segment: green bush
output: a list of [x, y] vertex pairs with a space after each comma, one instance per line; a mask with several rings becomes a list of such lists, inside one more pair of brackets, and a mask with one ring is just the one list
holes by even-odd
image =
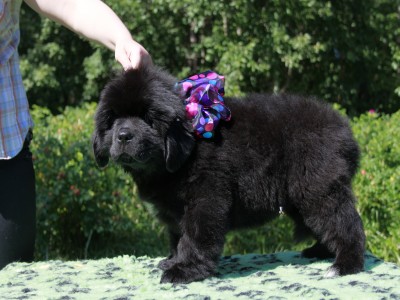
[[[120, 0], [106, 0], [128, 26], [134, 37], [148, 49], [157, 64], [164, 66], [179, 78], [192, 72], [214, 69], [227, 77], [226, 94], [263, 91], [286, 92], [299, 92], [308, 95], [312, 94], [331, 102], [338, 102], [352, 113], [360, 113], [372, 107], [388, 112], [397, 111], [400, 107], [400, 78], [399, 74], [400, 58], [400, 22], [397, 0], [337, 0], [333, 1], [313, 0], [231, 0], [227, 1], [147, 0], [142, 1]], [[23, 75], [29, 98], [32, 102], [58, 110], [66, 104], [75, 105], [83, 101], [94, 101], [108, 76], [111, 68], [116, 66], [113, 55], [109, 50], [92, 45], [50, 21], [40, 18], [24, 6], [21, 19], [21, 42], [20, 49]]]
[[391, 115], [381, 115], [372, 111], [353, 120], [353, 131], [361, 146], [362, 154], [361, 166], [359, 172], [354, 181], [355, 192], [359, 201], [359, 210], [362, 215], [367, 236], [367, 247], [374, 253], [388, 260], [397, 262], [400, 265], [400, 142], [400, 111]]
[[[35, 107], [32, 113], [36, 124], [32, 149], [34, 154], [37, 182], [38, 226], [37, 259], [61, 257], [71, 259], [86, 257], [94, 258], [122, 254], [150, 255], [151, 256], [168, 254], [167, 242], [164, 227], [159, 224], [141, 201], [137, 198], [132, 181], [128, 176], [111, 164], [105, 170], [99, 170], [95, 164], [91, 149], [90, 139], [93, 128], [94, 104], [86, 104], [79, 108], [67, 108], [62, 115], [52, 116], [47, 109]], [[354, 188], [367, 236], [367, 248], [380, 258], [400, 263], [400, 163], [400, 111], [392, 115], [381, 115], [374, 112], [365, 113], [352, 121], [353, 132], [360, 144], [362, 155], [361, 165], [354, 182]], [[288, 217], [283, 216], [257, 229], [228, 233], [224, 254], [245, 253], [268, 253], [291, 249], [300, 250], [312, 241], [294, 245], [292, 235], [293, 224]]]

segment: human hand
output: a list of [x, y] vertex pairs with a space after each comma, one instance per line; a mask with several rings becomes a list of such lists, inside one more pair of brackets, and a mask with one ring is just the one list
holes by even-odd
[[115, 59], [123, 66], [124, 70], [131, 69], [129, 68], [135, 69], [140, 68], [138, 67], [152, 64], [152, 60], [150, 55], [144, 47], [132, 39], [121, 39], [116, 41], [115, 48]]

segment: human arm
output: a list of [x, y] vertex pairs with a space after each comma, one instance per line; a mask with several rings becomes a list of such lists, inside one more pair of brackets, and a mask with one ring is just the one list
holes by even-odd
[[114, 51], [116, 60], [120, 62], [124, 69], [133, 68], [137, 68], [141, 64], [147, 64], [151, 63], [151, 58], [145, 48], [135, 41], [133, 39], [129, 31], [112, 9], [100, 0], [24, 0], [30, 7], [39, 13], [59, 23], [73, 31], [87, 38], [103, 45]]

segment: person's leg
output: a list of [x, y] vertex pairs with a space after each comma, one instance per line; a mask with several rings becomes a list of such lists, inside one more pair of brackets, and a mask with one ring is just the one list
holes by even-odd
[[15, 158], [9, 160], [0, 160], [0, 270], [9, 263], [16, 261], [21, 261], [28, 262], [33, 260], [34, 246], [35, 242], [36, 220], [35, 187], [35, 181], [32, 156], [27, 145]]

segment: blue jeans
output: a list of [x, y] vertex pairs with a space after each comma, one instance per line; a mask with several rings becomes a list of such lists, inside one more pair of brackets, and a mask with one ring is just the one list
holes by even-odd
[[23, 149], [17, 156], [10, 160], [0, 160], [0, 270], [10, 262], [19, 261], [28, 262], [33, 260], [34, 249], [36, 229], [36, 214], [35, 191], [35, 179], [32, 159], [32, 155], [29, 149], [29, 139], [27, 139]]

